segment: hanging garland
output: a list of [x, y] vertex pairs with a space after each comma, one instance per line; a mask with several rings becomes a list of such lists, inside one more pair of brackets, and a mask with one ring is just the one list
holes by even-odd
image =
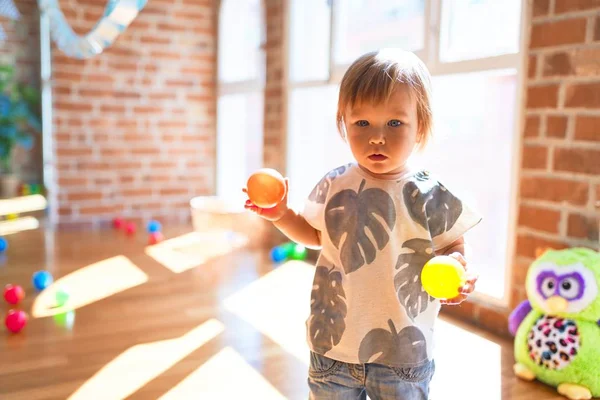
[[46, 14], [50, 22], [51, 35], [58, 48], [68, 56], [79, 59], [90, 58], [99, 54], [105, 49], [111, 46], [119, 35], [127, 28], [145, 6], [148, 0], [108, 0], [103, 16], [92, 30], [83, 37], [76, 34], [66, 20], [57, 0], [38, 0], [38, 5], [41, 13]]

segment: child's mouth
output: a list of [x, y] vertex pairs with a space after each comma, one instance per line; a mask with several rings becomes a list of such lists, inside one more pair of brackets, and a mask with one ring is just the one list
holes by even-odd
[[373, 154], [368, 157], [371, 161], [383, 161], [387, 159], [388, 158], [384, 155], [380, 154]]

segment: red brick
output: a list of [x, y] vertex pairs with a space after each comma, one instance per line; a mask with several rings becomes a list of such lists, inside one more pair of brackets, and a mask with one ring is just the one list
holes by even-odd
[[531, 109], [540, 108], [556, 108], [558, 103], [558, 85], [544, 85], [542, 86], [529, 86], [527, 93], [527, 108]]
[[561, 171], [574, 172], [593, 175], [600, 175], [600, 150], [573, 148], [555, 148], [554, 157], [554, 170]]
[[55, 101], [54, 104], [55, 109], [65, 111], [87, 112], [91, 112], [93, 108], [92, 104], [80, 102]]
[[565, 106], [568, 107], [576, 107], [594, 109], [600, 108], [600, 83], [583, 83], [581, 84], [574, 84], [567, 86]]
[[537, 48], [570, 44], [582, 43], [585, 41], [586, 29], [586, 18], [573, 18], [550, 22], [534, 23], [531, 30], [530, 48], [534, 49]]
[[533, 17], [543, 16], [548, 14], [549, 10], [549, 0], [534, 0], [533, 2], [532, 13]]
[[600, 41], [600, 16], [598, 16], [595, 21], [594, 36], [593, 35], [594, 41]]
[[143, 188], [145, 189], [137, 189], [123, 190], [121, 194], [125, 197], [148, 197], [152, 195], [152, 189], [148, 188]]
[[96, 216], [103, 215], [113, 215], [119, 210], [119, 206], [112, 205], [114, 206], [102, 206], [84, 207], [80, 208], [79, 212], [83, 215], [92, 215]]
[[522, 205], [520, 208], [518, 222], [519, 226], [524, 226], [532, 229], [539, 230], [551, 233], [559, 233], [559, 226], [561, 215], [560, 211], [546, 209], [532, 206]]
[[535, 55], [531, 55], [529, 56], [528, 69], [528, 77], [533, 79], [536, 75], [537, 65], [537, 61], [538, 57]]
[[558, 240], [550, 240], [530, 235], [518, 234], [517, 237], [517, 255], [530, 258], [535, 258], [537, 249], [551, 248], [554, 249], [563, 249], [569, 247], [566, 243]]
[[533, 256], [532, 258], [517, 257], [515, 261], [512, 264], [512, 272], [511, 281], [513, 286], [522, 285], [525, 283], [527, 274], [530, 266], [534, 260]]
[[525, 145], [523, 149], [522, 160], [522, 168], [527, 169], [545, 169], [547, 164], [548, 153], [548, 149], [546, 146], [534, 145]]
[[554, 138], [562, 138], [566, 137], [567, 123], [567, 117], [561, 116], [548, 116], [546, 126], [546, 136]]
[[544, 62], [543, 75], [544, 77], [555, 76], [562, 76], [569, 75], [574, 73], [574, 69], [571, 64], [571, 60], [569, 54], [565, 52], [558, 52], [560, 53], [549, 54], [544, 56]]
[[595, 9], [600, 9], [600, 0], [555, 0], [555, 14], [560, 14], [569, 12], [585, 10]]
[[600, 142], [600, 117], [588, 116], [577, 116], [575, 126], [575, 138], [576, 140]]
[[91, 148], [73, 148], [57, 147], [56, 152], [57, 156], [61, 157], [76, 156], [80, 157], [83, 156], [91, 156], [93, 152]]
[[560, 203], [564, 202], [575, 205], [587, 205], [589, 189], [589, 184], [585, 182], [574, 181], [558, 178], [532, 177], [522, 177], [520, 184], [520, 192], [522, 197], [526, 199], [534, 199]]
[[585, 239], [591, 241], [598, 241], [598, 233], [599, 221], [597, 217], [591, 216], [587, 216], [579, 214], [570, 214], [568, 220], [568, 230], [567, 232], [568, 236], [581, 239]]
[[533, 137], [538, 137], [540, 132], [540, 117], [536, 115], [528, 115], [526, 118], [524, 130], [524, 135], [526, 138]]
[[585, 76], [596, 77], [600, 75], [600, 48], [596, 47], [591, 47], [587, 48], [582, 48], [570, 51], [570, 61], [573, 68], [573, 73], [577, 76]]
[[79, 192], [69, 193], [67, 196], [68, 201], [72, 201], [93, 200], [99, 200], [103, 198], [104, 198], [104, 196], [102, 192], [90, 192], [83, 191]]
[[59, 186], [65, 186], [63, 187], [74, 186], [81, 186], [86, 184], [87, 182], [87, 178], [83, 177], [60, 177], [59, 176], [58, 181]]

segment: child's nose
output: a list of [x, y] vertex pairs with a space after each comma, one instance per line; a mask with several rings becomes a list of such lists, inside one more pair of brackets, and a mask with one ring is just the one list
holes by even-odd
[[376, 132], [370, 137], [369, 142], [372, 145], [381, 145], [385, 144], [385, 139], [384, 135], [380, 132]]

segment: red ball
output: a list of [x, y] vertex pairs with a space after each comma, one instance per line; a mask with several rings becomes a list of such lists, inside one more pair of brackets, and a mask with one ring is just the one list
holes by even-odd
[[9, 311], [5, 319], [5, 324], [8, 330], [14, 333], [17, 333], [22, 330], [25, 326], [27, 322], [27, 315], [24, 311], [18, 310], [9, 310]]
[[25, 292], [21, 286], [9, 284], [5, 286], [4, 297], [7, 302], [11, 304], [18, 304], [25, 296]]
[[126, 229], [126, 233], [130, 235], [134, 234], [136, 231], [136, 224], [132, 222], [128, 223], [127, 222]]
[[148, 243], [151, 245], [157, 244], [157, 243], [161, 242], [164, 238], [163, 234], [160, 232], [154, 232], [150, 234]]
[[125, 223], [125, 221], [121, 218], [115, 218], [113, 221], [113, 225], [115, 229], [122, 229]]

